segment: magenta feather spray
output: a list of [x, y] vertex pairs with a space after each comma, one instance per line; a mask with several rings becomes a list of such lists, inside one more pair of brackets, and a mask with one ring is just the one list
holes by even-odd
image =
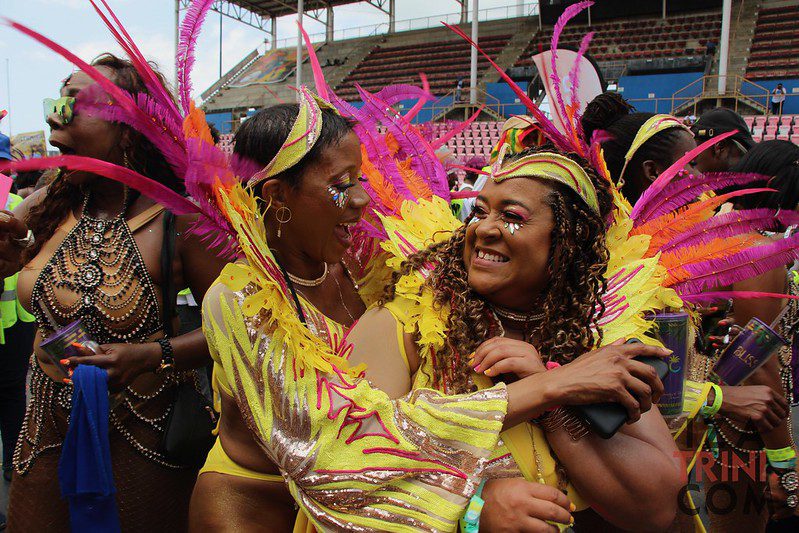
[[799, 234], [768, 244], [747, 249], [722, 259], [713, 259], [684, 265], [684, 269], [691, 275], [690, 279], [671, 286], [680, 294], [692, 294], [699, 293], [706, 289], [725, 286], [759, 275], [799, 259]]
[[208, 12], [212, 7], [214, 0], [192, 0], [180, 27], [176, 61], [176, 68], [178, 83], [178, 89], [180, 100], [184, 113], [189, 113], [192, 100], [191, 95], [192, 86], [191, 75], [195, 61], [195, 47], [203, 23]]

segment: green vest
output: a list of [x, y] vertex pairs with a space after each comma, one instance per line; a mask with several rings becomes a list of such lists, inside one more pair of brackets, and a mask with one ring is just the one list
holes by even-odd
[[[35, 321], [36, 318], [23, 309], [19, 302], [17, 295], [17, 283], [18, 273], [3, 280], [3, 291], [0, 295], [0, 329], [0, 344], [5, 343], [4, 334], [4, 330], [15, 325], [18, 320], [28, 323]], [[13, 210], [18, 204], [22, 202], [22, 198], [14, 194], [10, 194], [6, 209]]]

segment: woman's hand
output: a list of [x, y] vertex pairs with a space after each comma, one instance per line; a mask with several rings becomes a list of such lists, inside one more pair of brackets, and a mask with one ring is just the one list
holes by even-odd
[[518, 478], [488, 480], [481, 494], [485, 502], [480, 518], [480, 530], [490, 532], [555, 532], [559, 529], [546, 521], [568, 525], [573, 521], [570, 512], [573, 508], [566, 496], [555, 488]]
[[24, 222], [16, 217], [8, 211], [0, 211], [0, 278], [9, 277], [22, 269], [22, 252], [24, 248], [20, 243], [18, 239], [24, 239], [28, 233], [28, 229]]
[[539, 352], [530, 344], [526, 342], [502, 337], [494, 337], [484, 342], [478, 347], [469, 363], [476, 372], [482, 372], [486, 375], [492, 377], [502, 374], [514, 374], [521, 379], [535, 373], [546, 371], [546, 367], [542, 363]]
[[554, 405], [576, 405], [609, 402], [620, 403], [628, 412], [628, 423], [633, 423], [640, 419], [641, 414], [648, 411], [663, 393], [663, 385], [653, 367], [642, 362], [631, 360], [638, 356], [666, 357], [672, 352], [667, 349], [638, 343], [625, 345], [622, 339], [609, 345], [583, 355], [571, 362], [562, 366], [548, 371], [546, 375], [548, 393], [552, 396]]
[[60, 362], [71, 369], [81, 364], [97, 366], [106, 370], [108, 374], [108, 386], [110, 391], [115, 392], [119, 391], [130, 385], [137, 377], [147, 372], [151, 372], [158, 368], [161, 358], [161, 350], [158, 343], [129, 344], [123, 343], [101, 345], [97, 353], [92, 352], [89, 348], [74, 346], [75, 351], [80, 355], [70, 357]]
[[723, 400], [719, 413], [741, 423], [747, 424], [751, 422], [759, 433], [769, 432], [779, 425], [788, 415], [789, 411], [788, 403], [784, 396], [777, 393], [770, 387], [763, 385], [748, 385], [744, 386], [721, 386]]

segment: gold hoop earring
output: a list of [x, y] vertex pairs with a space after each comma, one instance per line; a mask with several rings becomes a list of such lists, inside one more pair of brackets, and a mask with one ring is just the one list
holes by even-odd
[[275, 213], [275, 217], [279, 225], [277, 233], [277, 237], [280, 238], [282, 233], [282, 225], [289, 222], [292, 217], [292, 213], [290, 209], [284, 206], [282, 206], [277, 209]]
[[127, 151], [123, 151], [123, 166], [126, 168], [130, 168], [130, 162], [128, 156]]

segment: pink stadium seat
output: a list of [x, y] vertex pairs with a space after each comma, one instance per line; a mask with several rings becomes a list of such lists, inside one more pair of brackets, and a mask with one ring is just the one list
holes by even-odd
[[790, 138], [791, 142], [792, 142], [795, 144], [799, 145], [799, 134], [795, 133]]
[[766, 120], [764, 116], [756, 116], [755, 119], [754, 128], [763, 128]]
[[767, 129], [768, 128], [776, 127], [779, 121], [779, 117], [773, 115], [768, 117]]
[[743, 118], [749, 129], [751, 131], [754, 124], [755, 118], [754, 116], [744, 116]]

